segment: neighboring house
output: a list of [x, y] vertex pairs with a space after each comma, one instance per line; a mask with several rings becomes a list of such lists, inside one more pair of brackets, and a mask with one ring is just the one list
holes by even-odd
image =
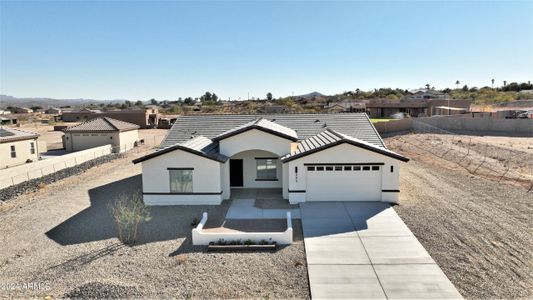
[[13, 116], [9, 114], [3, 114], [5, 115], [0, 115], [0, 125], [13, 125], [18, 123], [18, 121], [17, 117]]
[[335, 102], [331, 102], [327, 104], [324, 108], [330, 113], [355, 112], [365, 112], [366, 110], [366, 103], [360, 100], [359, 101], [355, 100], [342, 100], [344, 101]]
[[138, 132], [139, 126], [135, 124], [125, 122], [107, 117], [103, 117], [90, 120], [75, 126], [69, 127], [64, 130], [63, 143], [67, 152], [83, 150], [100, 146], [111, 144], [114, 152], [124, 152], [136, 146], [138, 139]]
[[423, 88], [422, 89], [418, 89], [412, 90], [409, 91], [409, 95], [406, 96], [406, 99], [448, 99], [449, 95], [445, 93], [431, 89], [427, 89]]
[[25, 114], [33, 113], [33, 110], [29, 108], [23, 107], [16, 107], [13, 109], [14, 113]]
[[387, 149], [365, 113], [347, 113], [343, 114], [288, 114], [266, 115], [204, 115], [179, 117], [157, 151], [133, 161], [142, 164], [143, 198], [147, 205], [210, 204], [220, 204], [222, 200], [231, 198], [231, 188], [279, 188], [285, 199], [292, 203], [311, 201], [381, 201], [397, 203], [399, 199], [399, 170], [402, 162], [408, 162], [407, 158]]
[[83, 109], [79, 111], [62, 112], [62, 120], [65, 122], [81, 122], [103, 117], [107, 117], [135, 124], [143, 128], [150, 128], [157, 127], [160, 116], [157, 106], [149, 105], [147, 107], [127, 110], [116, 110], [103, 112], [99, 110], [95, 110]]
[[28, 162], [36, 161], [39, 159], [39, 155], [37, 139], [39, 134], [14, 128], [0, 127], [0, 168], [4, 168], [19, 165]]
[[57, 115], [62, 113], [62, 110], [59, 108], [52, 107], [45, 110], [45, 112], [46, 114], [50, 114]]
[[435, 107], [451, 107], [450, 112], [456, 108], [460, 109], [459, 111], [464, 113], [469, 111], [471, 103], [471, 100], [453, 99], [414, 99], [410, 100], [404, 99], [397, 100], [387, 99], [373, 99], [369, 100], [366, 100], [366, 109], [369, 116], [373, 118], [377, 118], [390, 117], [398, 113], [405, 113], [412, 117], [427, 116], [431, 116], [449, 113], [439, 108], [435, 110]]
[[0, 110], [0, 115], [7, 115], [12, 113], [8, 110]]

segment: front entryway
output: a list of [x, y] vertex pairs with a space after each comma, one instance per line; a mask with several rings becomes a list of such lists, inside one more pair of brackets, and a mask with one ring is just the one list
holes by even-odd
[[241, 159], [230, 159], [230, 186], [233, 187], [242, 187], [243, 185], [243, 160]]

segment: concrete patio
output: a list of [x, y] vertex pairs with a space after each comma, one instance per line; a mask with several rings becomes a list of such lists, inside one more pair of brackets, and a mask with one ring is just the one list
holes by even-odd
[[293, 219], [300, 219], [300, 210], [298, 205], [289, 205], [287, 201], [282, 198], [281, 191], [280, 189], [232, 189], [232, 198], [230, 206], [226, 215], [226, 219], [239, 220], [266, 219], [286, 219], [286, 215], [287, 211], [290, 211]]
[[360, 299], [463, 299], [457, 290], [389, 204], [378, 202], [317, 202], [301, 204], [302, 221], [311, 293], [312, 298], [319, 299], [345, 298]]

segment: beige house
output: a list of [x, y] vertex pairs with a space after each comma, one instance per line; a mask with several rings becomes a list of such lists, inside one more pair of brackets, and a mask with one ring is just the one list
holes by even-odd
[[0, 169], [23, 164], [29, 162], [36, 161], [39, 159], [39, 155], [37, 139], [39, 134], [14, 128], [0, 127]]
[[90, 120], [75, 126], [64, 129], [65, 134], [63, 138], [63, 143], [65, 147], [66, 151], [70, 152], [83, 150], [100, 146], [111, 144], [114, 152], [124, 152], [136, 146], [138, 142], [138, 125], [106, 117], [103, 117]]

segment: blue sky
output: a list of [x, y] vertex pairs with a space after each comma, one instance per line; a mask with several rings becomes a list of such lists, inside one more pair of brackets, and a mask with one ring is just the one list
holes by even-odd
[[365, 90], [380, 87], [418, 88], [429, 82], [438, 88], [453, 87], [456, 79], [471, 86], [490, 85], [490, 78], [496, 78], [496, 83], [533, 80], [533, 1], [479, 1], [465, 2], [453, 1], [365, 2], [359, 1], [325, 2], [280, 1], [264, 2], [214, 1], [181, 2], [175, 1], [98, 1], [39, 1], [0, 1], [0, 93], [19, 97], [42, 96], [60, 98], [132, 99], [175, 99], [188, 96], [197, 97], [209, 90], [224, 98], [263, 97], [269, 91], [276, 97], [317, 91], [330, 94], [358, 88]]

